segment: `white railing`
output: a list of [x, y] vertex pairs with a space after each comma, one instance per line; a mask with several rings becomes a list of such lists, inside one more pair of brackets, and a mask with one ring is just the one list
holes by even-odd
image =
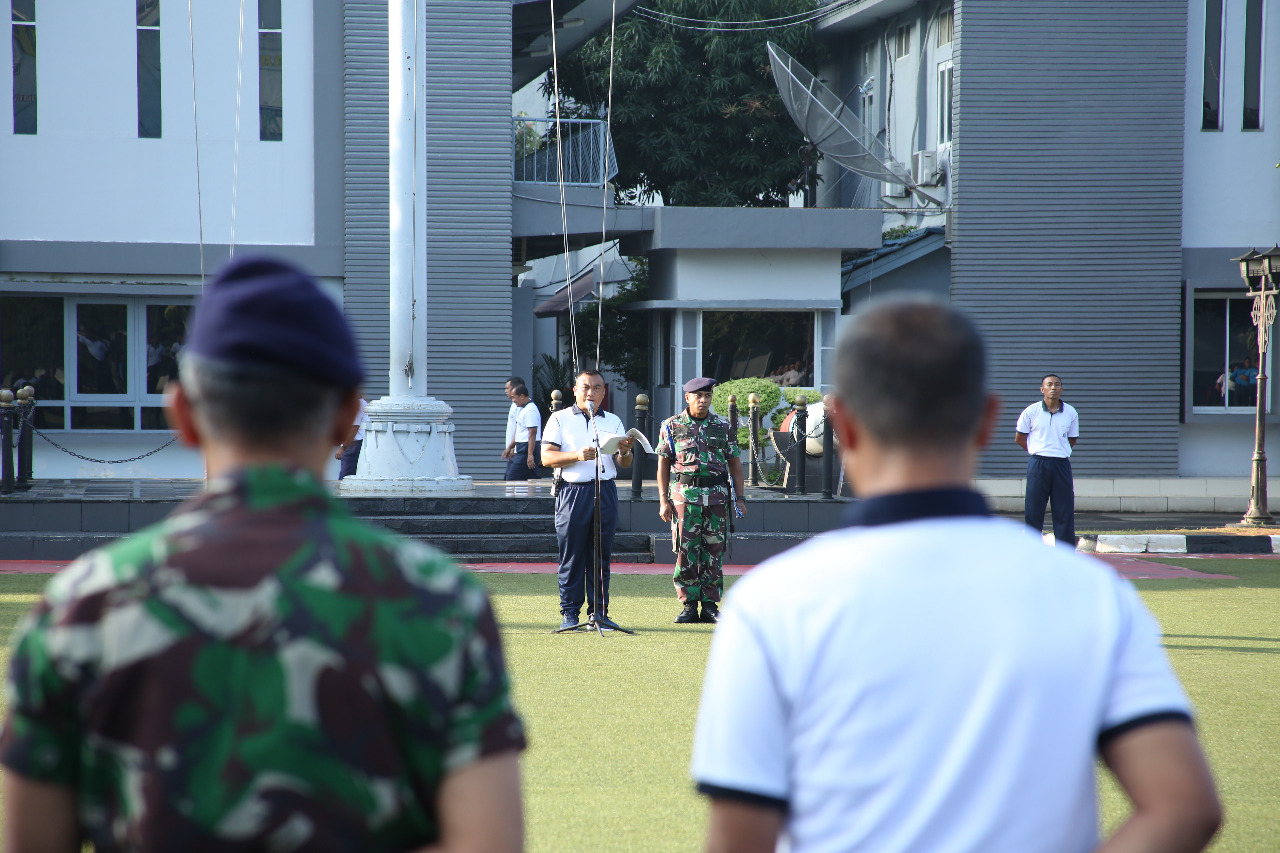
[[559, 137], [564, 156], [557, 156], [557, 135], [555, 119], [513, 118], [514, 181], [557, 185], [560, 181], [560, 169], [563, 164], [565, 185], [602, 186], [616, 175], [618, 171], [613, 145], [605, 122], [597, 120], [561, 119]]

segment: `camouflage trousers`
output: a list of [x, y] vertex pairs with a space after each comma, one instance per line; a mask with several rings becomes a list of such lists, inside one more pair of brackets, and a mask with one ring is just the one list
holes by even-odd
[[722, 561], [727, 548], [729, 504], [703, 505], [674, 501], [676, 521], [673, 527], [673, 545], [676, 552], [676, 561], [673, 579], [678, 598], [683, 604], [692, 601], [717, 602], [721, 599], [724, 587]]

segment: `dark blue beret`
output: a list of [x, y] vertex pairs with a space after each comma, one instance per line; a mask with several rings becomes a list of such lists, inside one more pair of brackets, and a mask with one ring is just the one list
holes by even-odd
[[715, 379], [704, 377], [699, 377], [687, 381], [683, 386], [683, 393], [689, 393], [711, 389], [717, 384]]
[[296, 267], [279, 260], [262, 257], [249, 257], [232, 261], [206, 286], [189, 326], [185, 349], [192, 354], [231, 365], [271, 365], [286, 368], [344, 389], [360, 386], [364, 375], [351, 330], [335, 302], [323, 293], [312, 277]]

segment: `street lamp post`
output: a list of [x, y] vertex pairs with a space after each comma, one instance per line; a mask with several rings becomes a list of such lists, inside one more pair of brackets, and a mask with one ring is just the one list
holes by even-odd
[[1277, 281], [1280, 277], [1280, 245], [1262, 254], [1253, 249], [1234, 260], [1240, 265], [1240, 272], [1253, 299], [1252, 320], [1257, 330], [1258, 348], [1258, 369], [1255, 408], [1255, 445], [1252, 462], [1250, 506], [1241, 523], [1252, 526], [1268, 526], [1273, 522], [1268, 506], [1265, 442], [1265, 411], [1267, 387], [1267, 354], [1271, 327], [1276, 315], [1275, 295]]

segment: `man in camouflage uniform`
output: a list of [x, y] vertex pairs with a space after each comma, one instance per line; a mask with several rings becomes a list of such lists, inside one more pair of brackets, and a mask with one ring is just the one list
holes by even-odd
[[517, 757], [526, 740], [513, 710], [496, 623], [483, 586], [435, 550], [357, 521], [327, 493], [321, 478], [332, 447], [346, 434], [358, 410], [362, 372], [351, 333], [339, 311], [306, 274], [273, 260], [238, 260], [209, 285], [190, 325], [178, 383], [170, 383], [166, 406], [180, 438], [202, 450], [210, 477], [207, 490], [159, 524], [84, 556], [57, 576], [15, 634], [0, 759], [4, 766], [5, 847], [10, 850], [76, 850], [87, 840], [99, 851], [410, 851], [434, 845], [461, 850], [520, 850], [522, 833]]
[[673, 578], [677, 595], [684, 607], [674, 623], [717, 622], [723, 587], [722, 560], [728, 544], [730, 499], [738, 512], [745, 515], [744, 488], [737, 436], [731, 434], [729, 420], [712, 413], [710, 406], [715, 380], [703, 377], [688, 381], [683, 387], [687, 409], [661, 423], [657, 445], [660, 518], [672, 523], [676, 562]]

